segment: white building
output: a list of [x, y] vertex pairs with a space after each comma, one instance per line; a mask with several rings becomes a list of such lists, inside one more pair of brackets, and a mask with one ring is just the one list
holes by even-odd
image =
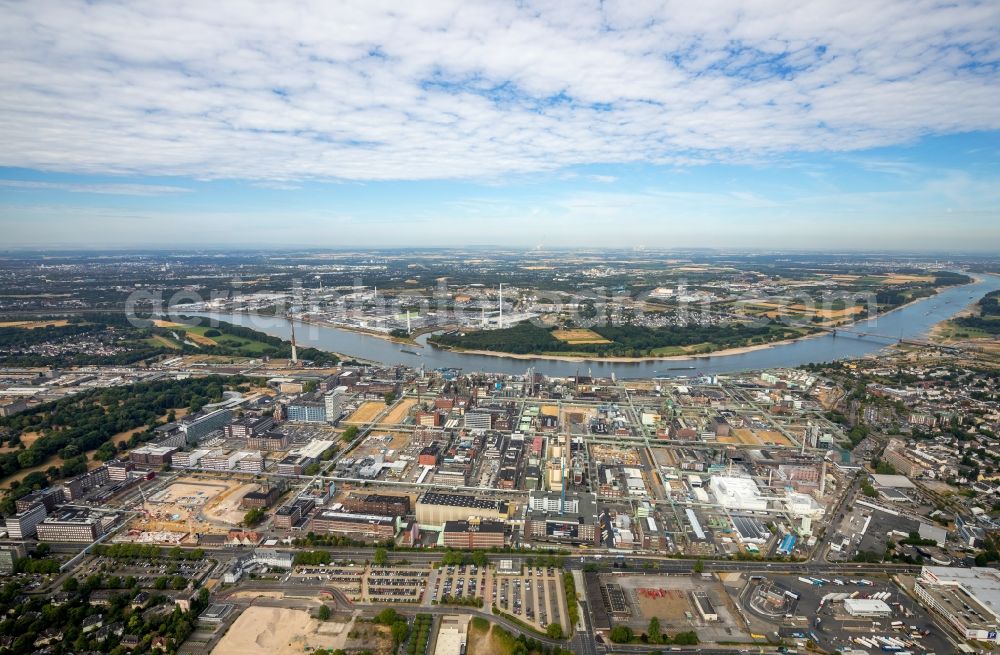
[[882, 600], [870, 598], [847, 598], [843, 600], [845, 611], [853, 617], [868, 618], [873, 618], [888, 617], [892, 616], [892, 608]]
[[717, 503], [730, 510], [753, 511], [766, 511], [768, 507], [768, 501], [762, 497], [756, 483], [750, 478], [718, 476], [712, 476], [709, 485]]
[[795, 492], [787, 492], [785, 502], [786, 511], [794, 518], [801, 518], [805, 517], [814, 518], [821, 518], [826, 508], [817, 502], [814, 498], [806, 494]]

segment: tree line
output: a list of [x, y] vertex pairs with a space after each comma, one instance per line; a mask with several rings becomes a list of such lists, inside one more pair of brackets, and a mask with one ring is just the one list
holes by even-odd
[[630, 325], [607, 325], [590, 328], [610, 343], [573, 344], [559, 340], [551, 334], [555, 328], [547, 328], [525, 321], [508, 328], [463, 333], [448, 333], [432, 336], [429, 340], [436, 345], [472, 350], [483, 350], [521, 354], [536, 354], [548, 352], [583, 352], [603, 356], [650, 356], [661, 348], [710, 343], [720, 348], [738, 347], [751, 343], [762, 343], [787, 336], [784, 331], [772, 325], [750, 325], [738, 323], [703, 326], [694, 325], [653, 327]]

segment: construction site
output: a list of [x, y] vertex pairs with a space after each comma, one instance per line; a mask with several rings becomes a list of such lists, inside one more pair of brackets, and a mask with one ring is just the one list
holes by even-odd
[[167, 487], [149, 496], [142, 495], [142, 513], [134, 519], [120, 539], [138, 543], [197, 544], [200, 534], [225, 534], [242, 520], [245, 510], [240, 509], [240, 502], [246, 494], [260, 489], [260, 485], [236, 480], [207, 481], [191, 478], [180, 478]]

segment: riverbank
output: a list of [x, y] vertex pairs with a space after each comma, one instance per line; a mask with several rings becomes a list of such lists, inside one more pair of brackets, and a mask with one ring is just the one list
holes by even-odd
[[824, 328], [819, 331], [791, 338], [778, 340], [760, 344], [714, 350], [703, 353], [694, 353], [663, 356], [626, 357], [581, 356], [520, 353], [513, 353], [475, 349], [464, 349], [456, 347], [427, 344], [441, 350], [466, 355], [476, 355], [523, 360], [542, 360], [568, 362], [642, 363], [646, 362], [698, 360], [745, 354], [825, 336], [837, 330], [849, 329], [866, 322], [879, 319], [901, 311], [915, 304], [929, 300], [940, 294], [942, 290], [966, 287], [982, 282], [982, 278], [970, 275], [972, 281], [965, 284], [946, 287], [935, 287], [933, 295], [913, 299], [889, 310], [872, 316], [831, 327]]

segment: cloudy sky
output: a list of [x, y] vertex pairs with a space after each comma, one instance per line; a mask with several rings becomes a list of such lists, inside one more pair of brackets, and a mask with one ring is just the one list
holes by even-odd
[[416, 246], [472, 244], [947, 249], [1000, 250], [1000, 2], [906, 0], [605, 2], [375, 2], [85, 2], [0, 2], [0, 246]]

